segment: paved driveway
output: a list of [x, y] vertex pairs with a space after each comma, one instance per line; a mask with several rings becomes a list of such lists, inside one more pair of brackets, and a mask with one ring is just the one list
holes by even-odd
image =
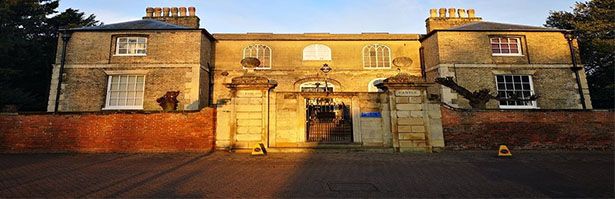
[[246, 154], [237, 154], [218, 152], [208, 155], [196, 154], [0, 154], [0, 198], [11, 197], [520, 197], [614, 197], [614, 164], [612, 152], [513, 152], [514, 157], [509, 159], [495, 158], [492, 152], [448, 152], [433, 154], [328, 153], [271, 154], [265, 157], [251, 157]]

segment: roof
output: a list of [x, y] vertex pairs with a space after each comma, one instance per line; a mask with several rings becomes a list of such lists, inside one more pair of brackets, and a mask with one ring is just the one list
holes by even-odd
[[355, 41], [363, 41], [386, 40], [418, 40], [420, 35], [418, 34], [400, 34], [378, 33], [343, 34], [317, 33], [282, 34], [266, 33], [216, 33], [212, 35], [217, 39], [215, 40], [247, 40], [292, 41], [304, 41], [308, 40], [315, 41], [334, 41], [338, 40]]
[[479, 21], [458, 26], [447, 29], [448, 30], [476, 31], [547, 31], [551, 31], [560, 32], [566, 30], [550, 28], [534, 26], [522, 25], [514, 24], [500, 23], [484, 21]]
[[84, 31], [96, 31], [119, 30], [195, 30], [192, 28], [172, 24], [156, 20], [146, 19], [131, 21], [119, 23], [97, 26], [74, 28], [69, 30]]

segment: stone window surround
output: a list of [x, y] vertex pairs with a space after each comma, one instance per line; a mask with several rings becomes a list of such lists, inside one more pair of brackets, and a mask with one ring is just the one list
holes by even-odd
[[[332, 59], [332, 51], [330, 47], [324, 44], [321, 44], [317, 43], [315, 44], [310, 44], [303, 48], [303, 60], [306, 61], [331, 61]], [[311, 52], [311, 51], [313, 47], [314, 52]]]
[[[391, 64], [392, 58], [390, 47], [387, 46], [382, 44], [370, 44], [365, 46], [364, 46], [362, 50], [362, 57], [363, 65], [364, 69], [389, 69], [391, 68]], [[379, 54], [384, 54], [384, 51], [388, 51], [388, 59], [385, 64], [385, 66], [378, 66], [378, 61], [376, 60], [376, 66], [368, 66], [368, 64], [366, 61], [366, 50], [372, 49], [373, 48], [377, 49], [376, 50], [376, 58], [377, 60]], [[383, 51], [379, 51], [382, 53], [379, 53], [378, 49], [383, 49]]]
[[[263, 69], [271, 69], [272, 67], [272, 59], [273, 57], [272, 50], [269, 46], [262, 44], [252, 44], [246, 47], [242, 50], [243, 54], [242, 59], [245, 58], [246, 58], [246, 50], [248, 50], [250, 48], [254, 48], [263, 47], [267, 50], [269, 51], [269, 62], [266, 66], [268, 67], [259, 67], [255, 68], [256, 70]], [[262, 60], [259, 58], [259, 54], [257, 51], [257, 54], [255, 58], [259, 59], [260, 62]], [[246, 69], [245, 67], [242, 69]], [[263, 65], [263, 63], [260, 64]]]
[[492, 48], [492, 44], [502, 44], [500, 43], [492, 43], [491, 40], [491, 39], [496, 38], [500, 38], [515, 39], [517, 42], [517, 47], [518, 53], [493, 53], [492, 51], [492, 56], [526, 56], [522, 53], [524, 52], [523, 43], [522, 45], [524, 39], [522, 39], [523, 37], [523, 35], [515, 35], [499, 34], [495, 34], [493, 35], [488, 35], [489, 47], [491, 50]]
[[[143, 108], [143, 104], [145, 89], [145, 85], [147, 74], [150, 71], [146, 70], [106, 70], [104, 71], [107, 76], [107, 90], [105, 93], [105, 106], [101, 109], [104, 110], [142, 110]], [[143, 96], [141, 100], [141, 106], [124, 106], [126, 107], [117, 106], [113, 107], [109, 105], [109, 95], [111, 84], [111, 80], [112, 76], [118, 76], [120, 75], [132, 75], [143, 76]]]
[[[148, 52], [148, 44], [150, 39], [148, 34], [114, 34], [112, 35], [111, 36], [111, 45], [112, 43], [111, 49], [112, 53], [111, 51], [112, 56], [117, 56], [121, 57], [128, 56], [137, 56], [135, 57], [143, 56], [147, 56]], [[131, 37], [136, 37], [145, 38], [145, 45], [146, 53], [144, 54], [119, 54], [119, 47], [118, 43], [120, 38], [128, 38]]]

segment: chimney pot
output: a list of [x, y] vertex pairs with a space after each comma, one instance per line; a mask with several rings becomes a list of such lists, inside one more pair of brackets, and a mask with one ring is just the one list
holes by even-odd
[[430, 11], [430, 18], [434, 18], [437, 17], [437, 9], [430, 9], [429, 13]]
[[444, 17], [442, 18], [446, 17], [446, 8], [440, 8], [439, 11], [439, 17]]
[[168, 7], [164, 7], [163, 10], [163, 16], [167, 17], [170, 16], [170, 8]]
[[458, 16], [458, 17], [463, 18], [467, 18], [467, 14], [465, 10], [466, 9], [459, 9], [457, 10]]
[[162, 9], [160, 7], [156, 7], [155, 9], [154, 7], [154, 17], [161, 17], [161, 15]]
[[449, 8], [448, 11], [448, 17], [450, 18], [454, 18], [458, 17], [456, 15], [456, 8]]
[[179, 10], [179, 15], [182, 16], [187, 16], [187, 11], [186, 7], [180, 7]]
[[196, 14], [195, 15], [196, 9], [195, 7], [188, 7], [189, 15], [190, 16], [195, 16]]
[[151, 7], [147, 7], [146, 10], [146, 17], [153, 17], [154, 9]]
[[171, 16], [173, 17], [177, 17], [178, 15], [178, 8], [176, 7], [172, 7], [171, 10]]
[[468, 9], [467, 11], [469, 19], [470, 18], [475, 18], [476, 17], [475, 14], [475, 9]]

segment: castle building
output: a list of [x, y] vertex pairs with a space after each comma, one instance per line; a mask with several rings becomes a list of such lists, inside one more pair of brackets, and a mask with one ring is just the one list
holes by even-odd
[[[312, 146], [324, 143], [356, 143], [364, 146], [399, 147], [407, 140], [413, 146], [442, 147], [441, 129], [431, 119], [437, 119], [434, 107], [442, 103], [453, 107], [470, 108], [468, 101], [449, 88], [435, 84], [426, 85], [422, 94], [394, 92], [382, 86], [390, 77], [408, 77], [423, 82], [433, 82], [436, 77], [453, 77], [458, 84], [470, 90], [488, 89], [502, 96], [514, 95], [524, 98], [534, 95], [540, 96], [535, 100], [491, 100], [486, 107], [490, 109], [572, 109], [591, 108], [584, 71], [574, 64], [569, 44], [576, 48], [576, 41], [569, 42], [565, 36], [569, 31], [563, 30], [483, 21], [472, 9], [432, 9], [426, 21], [427, 34], [400, 34], [378, 33], [343, 34], [316, 33], [294, 34], [255, 33], [239, 34], [212, 34], [199, 27], [200, 18], [196, 16], [196, 8], [147, 8], [145, 17], [140, 20], [100, 26], [71, 29], [64, 31], [58, 45], [58, 52], [51, 83], [48, 111], [73, 112], [130, 110], [149, 111], [162, 110], [155, 100], [169, 91], [180, 91], [178, 110], [198, 110], [207, 106], [217, 106], [217, 120], [216, 145], [221, 148], [229, 147], [246, 148], [256, 143], [267, 142], [267, 146], [290, 147]], [[259, 62], [254, 68], [245, 68], [241, 61], [247, 58], [257, 58]], [[420, 108], [406, 110], [412, 103], [421, 104]], [[258, 85], [246, 86], [247, 81]], [[416, 116], [428, 119], [411, 119]], [[423, 115], [413, 112], [424, 111]]]

